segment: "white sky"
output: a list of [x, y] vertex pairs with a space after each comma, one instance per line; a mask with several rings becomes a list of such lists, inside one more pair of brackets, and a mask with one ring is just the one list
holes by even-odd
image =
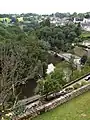
[[90, 0], [0, 0], [0, 13], [32, 13], [47, 14], [58, 12], [71, 12], [69, 13], [77, 12], [81, 12], [81, 13], [85, 12], [89, 12], [90, 10]]

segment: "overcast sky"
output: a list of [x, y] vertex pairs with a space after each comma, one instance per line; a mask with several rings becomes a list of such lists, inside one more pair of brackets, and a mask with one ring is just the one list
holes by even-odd
[[81, 12], [81, 13], [90, 11], [90, 0], [0, 0], [0, 13], [32, 13], [47, 14], [58, 12], [68, 12], [72, 13], [75, 12], [79, 12], [77, 13]]

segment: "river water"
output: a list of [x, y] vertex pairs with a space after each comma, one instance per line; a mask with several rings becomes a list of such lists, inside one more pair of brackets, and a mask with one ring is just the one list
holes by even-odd
[[26, 98], [30, 97], [34, 95], [34, 88], [35, 90], [37, 83], [35, 82], [37, 81], [32, 79], [28, 81], [27, 80], [26, 84], [20, 85], [17, 91], [17, 93], [20, 93], [19, 98], [20, 100]]

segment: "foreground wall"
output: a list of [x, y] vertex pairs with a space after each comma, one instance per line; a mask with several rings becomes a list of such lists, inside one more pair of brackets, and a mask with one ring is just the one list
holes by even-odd
[[85, 92], [89, 91], [90, 89], [90, 84], [88, 85], [82, 86], [82, 87], [76, 90], [73, 90], [72, 92], [58, 98], [50, 102], [39, 107], [34, 109], [33, 112], [30, 111], [26, 113], [21, 116], [18, 116], [20, 117], [15, 120], [26, 120], [27, 118], [31, 118], [32, 120], [32, 118], [37, 116], [38, 115], [44, 113], [42, 112], [46, 112], [64, 103], [72, 99], [73, 98], [74, 98], [84, 93]]

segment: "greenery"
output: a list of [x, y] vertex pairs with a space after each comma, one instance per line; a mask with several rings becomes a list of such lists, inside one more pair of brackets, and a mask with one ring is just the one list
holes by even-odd
[[64, 91], [70, 92], [74, 90], [74, 88], [73, 87], [69, 87], [64, 89], [66, 90]]
[[39, 117], [37, 117], [32, 120], [61, 120], [59, 119], [64, 120], [90, 120], [90, 103], [89, 105], [90, 101], [90, 96], [89, 98], [90, 92], [86, 92], [88, 93], [84, 93], [83, 95], [79, 96], [76, 98], [75, 98], [72, 100], [66, 103], [65, 103], [62, 105], [52, 110], [51, 111], [38, 116]]
[[2, 39], [0, 39], [0, 103], [2, 103], [3, 107], [3, 109], [7, 109], [5, 108], [10, 107], [14, 104], [14, 102], [18, 95], [16, 93], [16, 87], [24, 83], [28, 80], [33, 79], [38, 79], [44, 76], [45, 76], [46, 72], [47, 65], [48, 61], [47, 62], [48, 52], [49, 49], [46, 42], [43, 43], [42, 41], [37, 38], [34, 33], [32, 33], [28, 35], [23, 32], [16, 24], [16, 26], [12, 26], [6, 27], [3, 25], [2, 24], [0, 34]]
[[84, 30], [80, 36], [81, 38], [85, 40], [90, 39], [90, 32], [85, 31]]
[[74, 89], [77, 89], [81, 87], [82, 86], [78, 83], [75, 83], [73, 86]]
[[13, 118], [20, 115], [24, 114], [25, 110], [25, 106], [20, 104], [16, 104], [13, 109], [13, 115], [12, 116]]
[[52, 92], [54, 92], [54, 93], [61, 89], [62, 87], [65, 83], [66, 82], [64, 78], [63, 79], [64, 76], [62, 75], [64, 75], [61, 71], [56, 69], [55, 72], [49, 75], [44, 79], [38, 80], [36, 90], [35, 89], [36, 94], [45, 95], [47, 99], [48, 94]]
[[67, 24], [63, 26], [56, 26], [58, 27], [50, 25], [50, 23], [49, 19], [47, 19], [41, 23], [41, 25], [40, 29], [38, 29], [36, 30], [36, 34], [38, 37], [38, 38], [48, 42], [51, 46], [51, 49], [55, 50], [56, 48], [60, 50], [65, 51], [72, 49], [72, 43], [76, 42], [76, 44], [79, 40], [79, 37], [81, 33], [81, 27], [79, 23], [78, 25], [72, 24]]
[[[74, 58], [72, 57], [71, 56], [70, 63], [62, 62], [60, 66], [58, 64], [56, 67], [55, 71], [49, 75], [46, 76], [46, 72], [47, 66], [49, 62], [48, 57], [49, 51], [52, 50], [57, 52], [61, 51], [66, 52], [69, 50], [72, 50], [72, 43], [78, 43], [81, 39], [80, 40], [81, 31], [82, 33], [80, 24], [68, 23], [62, 26], [57, 26], [53, 24], [50, 23], [50, 19], [46, 14], [47, 19], [42, 19], [40, 23], [35, 19], [37, 18], [41, 18], [41, 16], [36, 14], [28, 13], [29, 14], [24, 14], [18, 15], [14, 18], [10, 15], [0, 15], [0, 45], [0, 102], [1, 106], [4, 111], [8, 108], [12, 108], [14, 106], [15, 102], [19, 102], [18, 101], [19, 92], [17, 95], [17, 87], [21, 85], [27, 83], [25, 82], [32, 79], [34, 80], [38, 80], [37, 84], [36, 93], [41, 95], [45, 95], [47, 97], [49, 93], [55, 93], [61, 89], [66, 84], [80, 76], [90, 71], [90, 69], [88, 66], [89, 62], [89, 58], [87, 63], [84, 68], [82, 68], [81, 72], [78, 72], [75, 68], [74, 70], [73, 62]], [[72, 20], [74, 16], [77, 16], [76, 12], [75, 14], [70, 15], [70, 13], [57, 13], [54, 15], [60, 17], [58, 18], [71, 17]], [[80, 14], [78, 16], [82, 16], [84, 15]], [[5, 17], [5, 18], [4, 22], [2, 19]], [[22, 20], [22, 15], [23, 17], [24, 20]], [[34, 16], [35, 17], [30, 17], [30, 16]]]
[[77, 70], [74, 70], [72, 78], [72, 80], [74, 80], [81, 77], [82, 76], [88, 73], [90, 73], [90, 67], [88, 65], [84, 65], [81, 69], [81, 71]]
[[48, 94], [52, 93], [53, 91], [54, 94], [58, 91], [63, 88], [64, 85], [68, 83], [72, 80], [74, 79], [72, 78], [74, 70], [73, 65], [73, 61], [72, 63], [73, 58], [71, 58], [72, 60], [71, 59], [70, 63], [64, 61], [60, 63], [57, 65], [56, 66], [55, 70], [53, 70], [55, 71], [45, 77], [44, 79], [41, 79], [37, 81], [37, 86], [35, 90], [36, 95], [37, 94], [38, 94], [42, 95], [40, 96], [45, 95], [47, 99]]
[[81, 86], [83, 86], [89, 83], [85, 81], [81, 81]]
[[[38, 80], [37, 85], [35, 92], [36, 94], [45, 95], [47, 99], [48, 94], [52, 93], [53, 92], [54, 94], [58, 91], [63, 88], [64, 85], [68, 84], [68, 83], [77, 79], [86, 74], [90, 72], [90, 67], [88, 65], [84, 65], [81, 69], [81, 71], [80, 71], [73, 67], [73, 65], [72, 58], [70, 63], [66, 62], [65, 61], [60, 63], [57, 65], [56, 66], [55, 71], [51, 73], [52, 74], [46, 76], [45, 79]], [[80, 87], [81, 85], [78, 83], [77, 83], [73, 86], [74, 88], [75, 89], [76, 89]], [[82, 84], [83, 86], [83, 83]]]

